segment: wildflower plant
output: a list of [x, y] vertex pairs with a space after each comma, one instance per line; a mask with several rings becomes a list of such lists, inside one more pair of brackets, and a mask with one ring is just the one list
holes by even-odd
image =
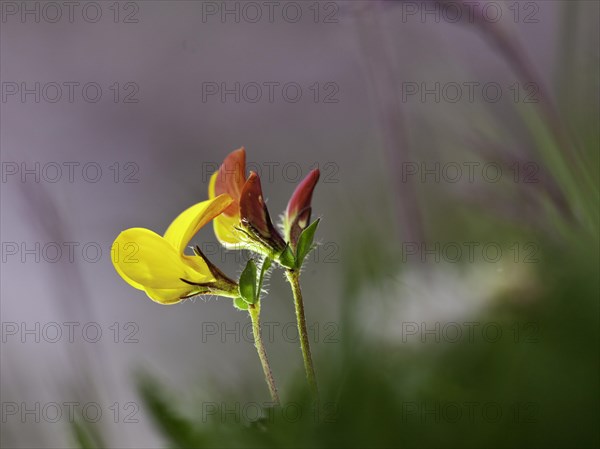
[[[281, 222], [284, 238], [271, 222], [269, 212], [264, 199], [259, 175], [252, 171], [247, 178], [245, 172], [246, 150], [242, 147], [228, 155], [218, 170], [211, 177], [209, 188], [209, 198], [213, 199], [222, 194], [228, 194], [234, 198], [234, 202], [224, 214], [214, 220], [214, 227], [217, 238], [226, 248], [245, 249], [255, 252], [262, 261], [261, 278], [273, 263], [283, 269], [293, 294], [297, 323], [306, 375], [314, 399], [318, 399], [318, 388], [311, 354], [299, 277], [304, 260], [314, 246], [314, 236], [319, 220], [310, 223], [312, 194], [320, 175], [319, 169], [313, 169], [298, 186], [289, 201]], [[255, 273], [254, 262], [250, 260], [244, 272]], [[253, 286], [258, 282], [248, 275]], [[244, 281], [240, 278], [241, 290]]]
[[[112, 247], [112, 261], [117, 272], [129, 285], [144, 292], [154, 301], [165, 305], [176, 304], [188, 298], [205, 295], [213, 295], [231, 298], [235, 308], [249, 312], [255, 345], [272, 399], [278, 405], [279, 398], [262, 339], [260, 322], [261, 298], [265, 276], [274, 266], [283, 269], [292, 291], [306, 375], [314, 400], [318, 400], [318, 391], [309, 343], [300, 280], [300, 273], [304, 260], [314, 246], [314, 236], [319, 220], [310, 223], [312, 194], [319, 178], [319, 170], [315, 169], [300, 183], [290, 199], [280, 224], [281, 232], [273, 225], [263, 194], [260, 178], [255, 172], [245, 173], [246, 153], [243, 147], [230, 153], [212, 176], [209, 185], [209, 199], [188, 208], [173, 221], [163, 236], [144, 228], [131, 228], [120, 233]], [[189, 243], [196, 233], [212, 220], [216, 238], [226, 249], [247, 249], [255, 254], [244, 267], [237, 282], [227, 276], [204, 255], [198, 246], [189, 247]], [[132, 257], [123, 256], [128, 247], [136, 249]]]

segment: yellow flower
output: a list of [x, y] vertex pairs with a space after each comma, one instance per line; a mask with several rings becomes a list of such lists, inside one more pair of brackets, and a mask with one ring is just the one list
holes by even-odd
[[185, 249], [192, 238], [203, 226], [219, 215], [234, 202], [230, 195], [224, 194], [190, 207], [179, 215], [171, 224], [163, 236], [144, 228], [131, 228], [121, 232], [113, 244], [112, 251], [113, 265], [120, 276], [134, 288], [145, 291], [153, 301], [163, 304], [173, 304], [189, 297], [201, 294], [215, 294], [234, 298], [238, 295], [237, 284], [226, 277], [204, 257], [197, 247], [193, 256], [184, 254]]

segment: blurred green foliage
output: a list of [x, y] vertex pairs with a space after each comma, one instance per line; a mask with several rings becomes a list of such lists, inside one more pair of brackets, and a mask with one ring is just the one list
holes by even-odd
[[[262, 410], [263, 418], [249, 419], [250, 413], [241, 413], [234, 393], [222, 394], [232, 402], [219, 403], [218, 411], [197, 407], [198, 415], [182, 412], [170, 393], [148, 374], [138, 377], [139, 392], [149, 413], [171, 447], [409, 447], [488, 448], [511, 447], [597, 447], [600, 443], [597, 424], [600, 420], [598, 379], [600, 371], [597, 349], [599, 335], [598, 274], [598, 254], [595, 247], [561, 247], [547, 242], [539, 273], [545, 288], [529, 301], [516, 301], [512, 298], [499, 298], [498, 305], [480, 320], [496, 321], [506, 330], [514, 323], [536, 323], [535, 338], [503, 338], [496, 342], [478, 340], [459, 343], [427, 343], [416, 350], [405, 344], [382, 344], [353, 332], [346, 332], [344, 345], [338, 345], [317, 362], [322, 397], [319, 412], [311, 404], [302, 378], [285, 391], [282, 407]], [[356, 277], [348, 276], [348, 283], [354, 285]], [[366, 258], [352, 258], [363, 263]]]

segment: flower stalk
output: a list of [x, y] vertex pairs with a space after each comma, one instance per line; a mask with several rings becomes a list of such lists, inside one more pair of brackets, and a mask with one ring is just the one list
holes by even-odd
[[251, 318], [254, 342], [263, 370], [266, 382], [268, 386], [272, 401], [277, 405], [279, 405], [280, 401], [266, 352], [262, 339], [259, 314], [260, 316], [260, 304], [248, 304], [248, 312]]
[[285, 273], [293, 294], [294, 300], [297, 323], [306, 377], [314, 400], [318, 402], [319, 397], [318, 393], [318, 389], [308, 336], [304, 308], [303, 299], [299, 279], [300, 272], [296, 270], [286, 270]]

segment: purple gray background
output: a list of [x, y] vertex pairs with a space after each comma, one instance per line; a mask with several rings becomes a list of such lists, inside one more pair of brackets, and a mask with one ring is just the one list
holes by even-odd
[[[323, 219], [318, 238], [333, 252], [323, 251], [303, 274], [308, 320], [322, 327], [338, 320], [343, 301], [339, 287], [348, 232], [368, 242], [371, 233], [387, 233], [393, 239], [420, 239], [428, 213], [420, 210], [414, 190], [440, 188], [429, 184], [398, 184], [398, 161], [437, 159], [447, 161], [481, 160], [468, 149], [481, 136], [495, 136], [505, 152], [532, 160], [518, 143], [519, 126], [507, 126], [515, 112], [508, 88], [520, 79], [494, 46], [473, 27], [403, 15], [408, 11], [391, 2], [320, 2], [318, 23], [314, 23], [314, 2], [297, 2], [304, 16], [295, 24], [285, 20], [277, 8], [272, 24], [266, 17], [256, 23], [202, 15], [207, 2], [179, 1], [120, 2], [120, 19], [114, 24], [114, 2], [98, 2], [103, 15], [96, 24], [85, 21], [78, 6], [72, 23], [64, 17], [56, 23], [4, 12], [0, 26], [0, 76], [4, 92], [16, 83], [99, 83], [103, 93], [96, 103], [86, 102], [77, 87], [71, 103], [65, 89], [59, 102], [10, 95], [2, 99], [0, 140], [3, 169], [40, 164], [40, 183], [32, 176], [8, 175], [1, 183], [1, 225], [3, 248], [0, 309], [2, 323], [24, 323], [29, 329], [51, 323], [77, 322], [74, 344], [65, 335], [56, 343], [6, 335], [1, 347], [2, 403], [99, 402], [103, 409], [102, 423], [107, 440], [117, 447], [159, 447], [161, 442], [141, 409], [137, 414], [140, 423], [114, 423], [110, 405], [138, 401], [131, 383], [135, 367], [149, 368], [180, 393], [221, 400], [207, 385], [249, 384], [248, 398], [259, 401], [267, 397], [252, 344], [204, 334], [203, 323], [224, 323], [230, 329], [248, 323], [246, 315], [232, 308], [228, 299], [189, 301], [169, 308], [155, 304], [121, 280], [110, 263], [109, 247], [120, 230], [139, 225], [162, 233], [178, 212], [207, 196], [207, 176], [229, 151], [245, 145], [249, 161], [263, 167], [263, 187], [273, 217], [282, 212], [295, 186], [298, 165], [305, 174], [317, 163], [326, 175], [316, 189], [312, 209]], [[520, 42], [528, 59], [553, 94], [560, 77], [560, 35], [566, 1], [537, 1], [536, 23], [514, 22], [510, 2], [494, 2], [504, 13], [497, 25]], [[498, 82], [504, 89], [502, 101], [493, 104], [477, 98], [472, 102], [402, 101], [401, 82]], [[451, 282], [463, 293], [449, 294], [445, 275], [435, 278], [441, 293], [433, 303], [415, 301], [401, 312], [415, 320], [434, 315], [440, 319], [461, 317], [483, 306], [486, 294], [472, 296], [467, 276]], [[67, 421], [37, 423], [10, 415], [2, 425], [2, 444], [11, 447], [61, 447], [71, 445]], [[203, 102], [202, 90], [204, 83], [298, 83], [304, 92], [298, 103], [287, 102], [277, 88], [273, 103], [264, 98], [255, 103], [214, 96]], [[281, 386], [302, 368], [298, 348], [276, 331], [274, 342], [268, 345], [272, 365]], [[295, 321], [288, 291], [278, 271], [272, 277], [262, 320], [285, 324]], [[36, 244], [78, 242], [71, 262], [65, 250], [56, 264], [20, 252], [22, 242], [32, 249]], [[577, 2], [578, 38], [597, 40], [598, 2]], [[366, 292], [365, 305], [372, 312], [365, 331], [386, 334], [384, 323], [395, 320]], [[80, 334], [84, 323], [98, 323], [104, 334], [98, 343], [85, 342]], [[211, 257], [233, 276], [242, 270], [232, 254], [221, 264], [220, 253]], [[87, 181], [81, 168], [89, 162], [103, 169], [98, 182]], [[478, 187], [462, 184], [447, 186], [454, 194], [478, 197]], [[494, 285], [508, 281], [495, 267], [482, 277]], [[137, 343], [123, 343], [129, 321], [135, 323]], [[210, 227], [200, 232], [196, 242], [215, 242]], [[324, 101], [325, 83], [338, 88], [331, 103]], [[65, 163], [78, 163], [71, 183]], [[321, 98], [315, 103], [311, 86], [319, 82]], [[135, 87], [135, 103], [125, 103], [122, 98]], [[62, 176], [54, 183], [54, 164], [63, 166]], [[317, 358], [326, 344], [322, 337], [314, 349]], [[16, 256], [6, 252], [11, 242], [20, 246]], [[131, 12], [138, 23], [123, 23], [124, 15]], [[526, 210], [516, 207], [506, 212], [525, 217]], [[120, 327], [119, 341], [115, 344], [113, 322]], [[333, 11], [335, 22], [325, 23], [324, 14]], [[123, 182], [135, 167], [135, 183]], [[114, 85], [118, 82], [119, 101], [114, 103]], [[93, 246], [86, 255], [81, 251], [88, 242]], [[103, 252], [96, 262], [95, 255], [96, 246]], [[115, 162], [121, 168], [115, 183]], [[275, 167], [269, 180], [268, 164]]]

